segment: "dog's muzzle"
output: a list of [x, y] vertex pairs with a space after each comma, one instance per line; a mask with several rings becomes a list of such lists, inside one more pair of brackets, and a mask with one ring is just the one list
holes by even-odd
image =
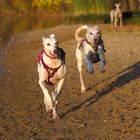
[[98, 39], [96, 38], [93, 39], [93, 44], [96, 45], [98, 44]]
[[58, 50], [54, 50], [53, 53], [56, 54], [57, 54]]

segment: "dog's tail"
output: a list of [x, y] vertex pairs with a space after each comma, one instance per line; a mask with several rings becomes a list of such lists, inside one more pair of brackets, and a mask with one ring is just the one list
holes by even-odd
[[75, 34], [75, 38], [77, 41], [81, 41], [83, 38], [79, 36], [79, 33], [83, 30], [87, 30], [88, 26], [86, 25], [82, 25], [84, 26], [80, 26], [76, 31]]

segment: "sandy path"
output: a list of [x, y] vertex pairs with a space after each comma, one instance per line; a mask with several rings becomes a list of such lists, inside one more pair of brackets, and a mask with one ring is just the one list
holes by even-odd
[[[140, 87], [139, 89], [140, 81], [140, 54], [139, 56], [140, 48], [140, 27], [136, 26], [125, 27], [121, 30], [113, 30], [107, 25], [100, 25], [103, 32], [103, 37], [107, 51], [106, 56], [107, 60], [106, 73], [103, 74], [99, 73], [98, 65], [95, 65], [95, 71], [94, 75], [88, 75], [84, 66], [84, 80], [88, 91], [85, 95], [80, 93], [80, 83], [74, 54], [75, 50], [76, 42], [74, 39], [74, 31], [80, 25], [63, 25], [47, 30], [43, 30], [25, 33], [21, 35], [16, 36], [15, 40], [11, 43], [11, 48], [7, 50], [7, 53], [5, 61], [6, 74], [0, 77], [0, 139], [11, 140], [27, 140], [32, 138], [34, 140], [136, 140], [140, 139], [140, 117], [140, 106], [139, 101]], [[53, 122], [51, 114], [46, 114], [43, 99], [43, 95], [38, 84], [38, 76], [36, 66], [36, 58], [42, 48], [41, 41], [42, 36], [46, 36], [52, 32], [57, 34], [60, 44], [66, 52], [67, 67], [68, 71], [59, 101], [58, 109], [61, 119], [54, 121]]]

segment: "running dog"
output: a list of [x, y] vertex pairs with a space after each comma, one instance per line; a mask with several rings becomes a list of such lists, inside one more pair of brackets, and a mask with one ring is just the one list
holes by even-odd
[[[57, 109], [58, 97], [60, 93], [65, 77], [66, 72], [65, 59], [65, 53], [62, 49], [58, 47], [58, 42], [55, 35], [53, 34], [52, 34], [47, 38], [43, 37], [42, 40], [42, 41], [44, 48], [38, 56], [38, 66], [39, 80], [39, 84], [44, 94], [44, 101], [47, 113], [48, 111], [52, 111], [53, 113], [53, 119], [55, 119], [59, 118], [57, 114]], [[46, 85], [55, 85], [55, 89], [53, 93], [52, 91], [52, 95], [50, 95]], [[54, 101], [54, 105], [53, 103]]]
[[115, 7], [116, 8], [110, 11], [110, 16], [112, 28], [114, 26], [116, 28], [118, 23], [118, 21], [121, 28], [122, 26], [122, 12], [120, 8], [121, 7], [121, 3], [115, 3], [114, 5]]
[[[91, 26], [83, 25], [76, 30], [75, 34], [75, 38], [78, 43], [77, 44], [76, 51], [76, 55], [77, 65], [80, 76], [81, 88], [81, 92], [86, 92], [86, 90], [84, 84], [82, 75], [82, 71], [83, 59], [84, 59], [87, 65], [87, 70], [91, 75], [94, 71], [93, 66], [93, 63], [96, 63], [100, 61], [99, 68], [100, 68], [100, 72], [105, 72], [105, 68], [104, 67], [106, 63], [105, 56], [104, 52], [105, 52], [103, 41], [101, 37], [101, 29], [97, 26]], [[80, 37], [79, 34], [82, 30], [86, 30], [86, 34], [85, 37]]]

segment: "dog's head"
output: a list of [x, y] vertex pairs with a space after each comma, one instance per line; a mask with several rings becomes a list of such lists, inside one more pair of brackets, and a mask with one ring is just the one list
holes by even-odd
[[50, 36], [46, 38], [47, 37], [43, 37], [42, 39], [42, 43], [44, 47], [45, 52], [49, 54], [50, 56], [55, 57], [57, 56], [58, 42], [56, 38], [55, 34], [51, 34]]
[[86, 36], [87, 40], [93, 45], [97, 45], [101, 37], [101, 29], [97, 26], [88, 26]]
[[115, 9], [119, 9], [121, 7], [121, 3], [119, 2], [120, 3], [116, 3], [113, 5], [117, 8]]

